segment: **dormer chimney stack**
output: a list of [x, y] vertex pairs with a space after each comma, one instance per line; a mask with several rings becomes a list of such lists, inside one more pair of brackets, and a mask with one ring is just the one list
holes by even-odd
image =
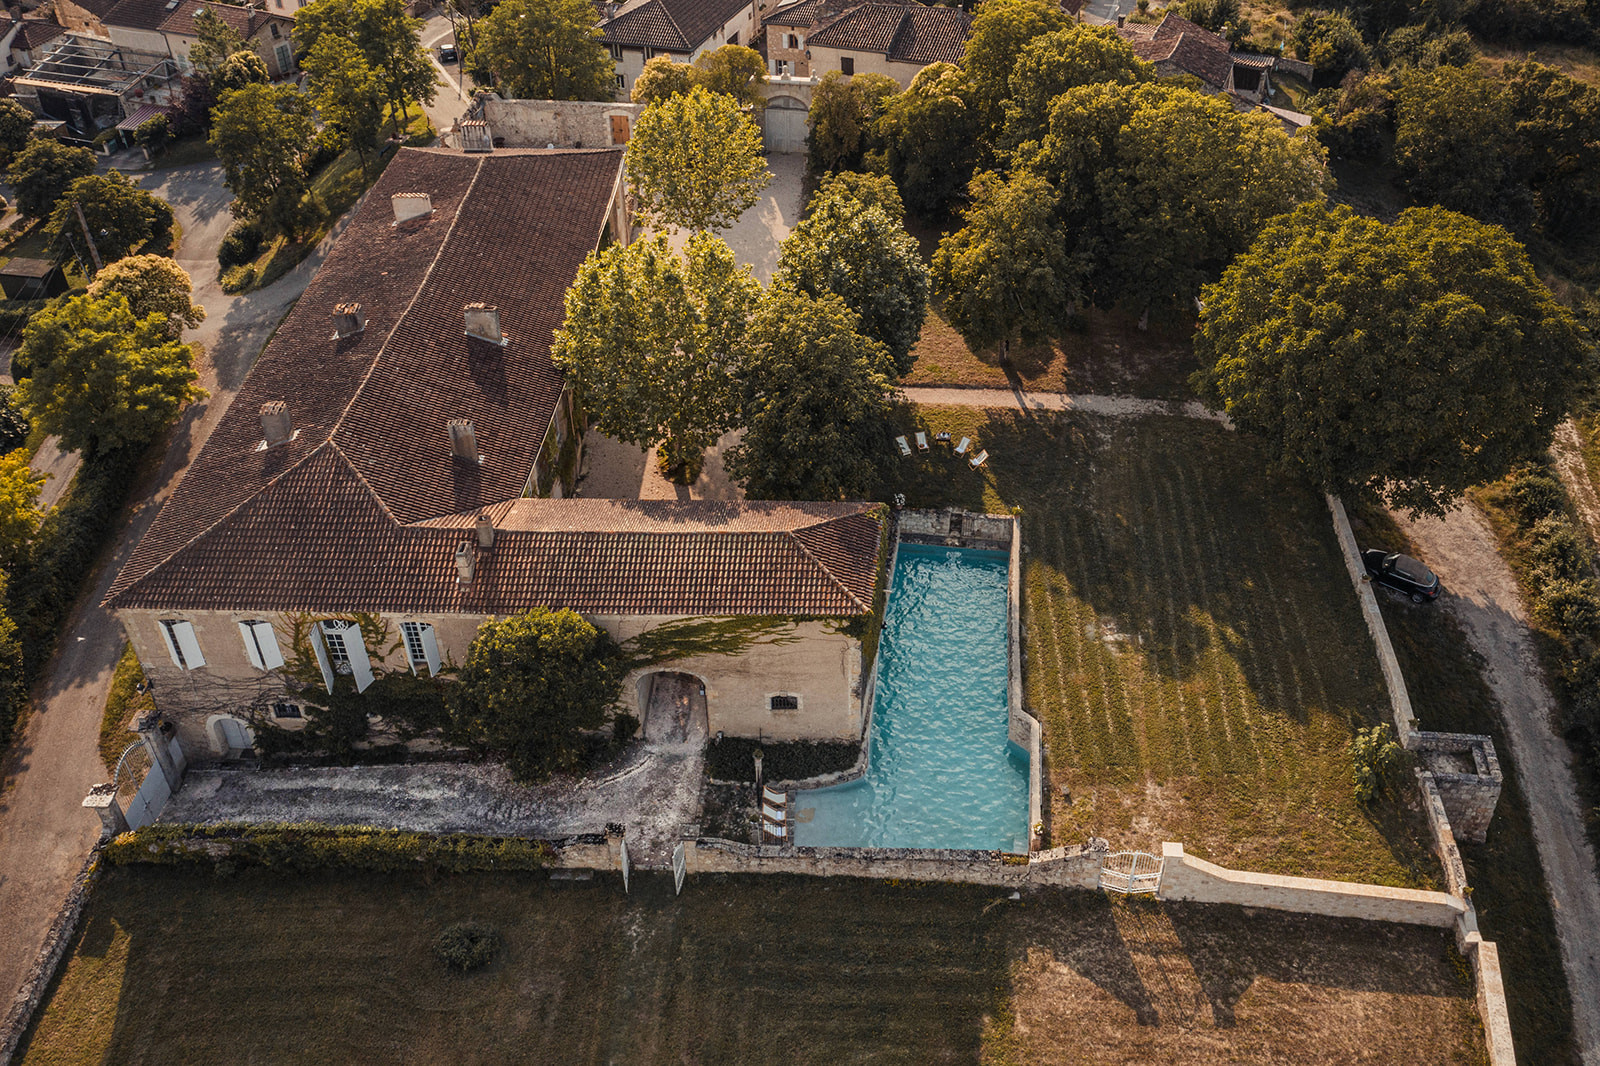
[[454, 556], [458, 585], [463, 587], [470, 586], [475, 576], [475, 559], [470, 542], [461, 542]]
[[465, 335], [504, 345], [505, 339], [501, 330], [499, 311], [497, 307], [481, 303], [474, 303], [464, 306]]
[[477, 518], [476, 525], [477, 542], [480, 549], [487, 551], [493, 548], [497, 531], [487, 513], [480, 513]]
[[431, 197], [428, 193], [410, 192], [392, 194], [391, 199], [396, 224], [404, 223], [413, 219], [424, 217], [432, 213]]
[[468, 419], [453, 419], [448, 424], [451, 447], [451, 453], [454, 458], [474, 463], [481, 462], [480, 458], [474, 424]]
[[269, 401], [260, 407], [260, 416], [265, 446], [269, 448], [290, 441], [293, 437], [292, 421], [285, 401]]
[[366, 320], [361, 304], [357, 302], [337, 304], [332, 313], [335, 340], [355, 335], [364, 331]]

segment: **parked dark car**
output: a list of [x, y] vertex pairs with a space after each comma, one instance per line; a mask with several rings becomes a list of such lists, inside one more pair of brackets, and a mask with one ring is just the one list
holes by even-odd
[[458, 51], [456, 46], [452, 45], [441, 45], [438, 50], [439, 59], [441, 63], [447, 64], [456, 62], [458, 59]]
[[1427, 567], [1417, 559], [1385, 549], [1367, 549], [1362, 554], [1363, 562], [1372, 579], [1409, 596], [1415, 604], [1436, 600], [1442, 590], [1439, 578]]

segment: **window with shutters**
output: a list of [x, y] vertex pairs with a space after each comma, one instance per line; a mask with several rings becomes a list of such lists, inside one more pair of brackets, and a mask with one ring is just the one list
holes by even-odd
[[245, 620], [238, 623], [248, 661], [257, 669], [268, 670], [283, 666], [284, 660], [271, 623], [263, 620]]
[[160, 622], [170, 652], [177, 666], [181, 669], [187, 670], [191, 668], [177, 639], [178, 627], [187, 623], [165, 620]]
[[162, 620], [159, 624], [163, 639], [174, 665], [182, 670], [189, 671], [205, 666], [206, 662], [199, 645], [193, 626], [190, 622], [181, 620]]
[[431, 630], [431, 626], [426, 623], [408, 621], [400, 623], [404, 638], [409, 661], [415, 671], [428, 663], [424, 645], [424, 630]]
[[323, 635], [328, 657], [335, 673], [342, 675], [348, 675], [352, 673], [350, 642], [352, 638], [351, 630], [355, 627], [350, 623], [337, 620], [327, 620], [322, 623]]
[[850, 76], [854, 74], [854, 62], [853, 57], [841, 57], [840, 62], [841, 73], [845, 75]]

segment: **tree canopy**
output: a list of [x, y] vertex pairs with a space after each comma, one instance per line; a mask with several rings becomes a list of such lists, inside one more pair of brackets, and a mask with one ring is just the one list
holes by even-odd
[[165, 314], [155, 313], [138, 320], [121, 294], [112, 293], [98, 299], [84, 295], [35, 313], [24, 331], [18, 357], [32, 368], [32, 375], [18, 385], [17, 397], [36, 426], [61, 437], [63, 448], [93, 458], [105, 451], [146, 444], [171, 423], [185, 403], [206, 395], [197, 385], [190, 346], [171, 339]]
[[733, 96], [744, 107], [760, 111], [766, 102], [760, 87], [765, 81], [765, 63], [759, 53], [747, 47], [730, 44], [700, 54], [692, 64], [675, 62], [670, 56], [657, 56], [647, 61], [631, 92], [631, 100], [636, 103], [653, 104], [678, 94], [688, 93], [697, 84], [710, 92]]
[[750, 325], [750, 349], [742, 376], [741, 403], [746, 432], [724, 459], [729, 473], [744, 482], [746, 495], [753, 499], [839, 500], [867, 498], [881, 482], [887, 464], [895, 455], [889, 419], [893, 404], [889, 355], [884, 346], [859, 332], [857, 317], [840, 298], [828, 292], [814, 297], [779, 282], [764, 296]]
[[900, 92], [898, 83], [888, 75], [866, 72], [847, 78], [838, 71], [828, 71], [814, 89], [808, 118], [809, 122], [807, 166], [812, 175], [858, 170], [869, 165], [882, 146], [876, 126], [889, 100]]
[[164, 201], [137, 187], [125, 176], [114, 171], [105, 175], [92, 174], [76, 179], [67, 189], [51, 214], [48, 229], [58, 238], [69, 236], [75, 244], [83, 238], [77, 211], [79, 207], [103, 262], [108, 264], [129, 255], [134, 248], [150, 240], [165, 237], [171, 230], [174, 217], [172, 207]]
[[23, 556], [43, 517], [37, 505], [45, 475], [34, 473], [30, 466], [30, 456], [27, 449], [20, 448], [0, 456], [0, 569], [12, 573]]
[[95, 173], [94, 153], [87, 148], [68, 146], [52, 138], [33, 138], [14, 157], [8, 169], [8, 179], [15, 192], [18, 210], [30, 219], [46, 219], [72, 182]]
[[156, 312], [166, 315], [169, 335], [176, 338], [185, 326], [194, 327], [205, 319], [205, 308], [191, 304], [192, 281], [188, 273], [172, 259], [158, 255], [139, 255], [120, 259], [99, 272], [89, 287], [88, 294], [92, 299], [101, 299], [114, 293], [126, 299], [133, 317], [140, 320]]
[[1437, 207], [1408, 209], [1392, 224], [1310, 203], [1268, 225], [1250, 249], [1206, 292], [1195, 349], [1204, 367], [1194, 380], [1203, 397], [1243, 430], [1260, 435], [1278, 466], [1333, 494], [1376, 497], [1416, 513], [1441, 513], [1469, 486], [1502, 476], [1520, 461], [1544, 452], [1566, 411], [1571, 387], [1591, 372], [1592, 345], [1572, 316], [1538, 279], [1522, 247], [1504, 230]]
[[694, 77], [695, 69], [691, 64], [675, 62], [670, 56], [655, 56], [645, 63], [641, 73], [636, 79], [630, 95], [631, 102], [649, 105], [662, 101], [672, 96], [689, 92], [695, 83]]
[[933, 63], [918, 72], [905, 92], [891, 98], [876, 128], [886, 146], [889, 170], [907, 206], [919, 214], [934, 216], [943, 214], [969, 181], [977, 158], [981, 123], [964, 70], [949, 63]]
[[517, 98], [564, 100], [611, 100], [616, 92], [616, 69], [596, 27], [595, 7], [588, 0], [501, 0], [489, 16], [477, 23], [479, 46], [475, 61], [493, 71], [503, 94]]
[[1089, 295], [1102, 307], [1121, 301], [1140, 308], [1186, 304], [1251, 242], [1267, 220], [1306, 201], [1322, 199], [1329, 183], [1321, 147], [1309, 136], [1290, 137], [1273, 117], [1261, 113], [1240, 114], [1221, 98], [1163, 84], [1096, 84], [1071, 89], [1056, 100], [1043, 148], [1030, 167], [1057, 189], [1064, 232], [1072, 239], [1071, 253], [1087, 257]]
[[773, 177], [766, 169], [761, 133], [742, 112], [736, 98], [695, 86], [687, 93], [672, 96], [647, 107], [639, 117], [627, 150], [626, 165], [628, 184], [642, 216], [654, 227], [702, 232], [725, 229], [758, 200], [759, 193]]
[[1512, 142], [1509, 104], [1497, 85], [1478, 69], [1442, 66], [1429, 70], [1410, 70], [1401, 78], [1396, 103], [1394, 156], [1413, 195], [1425, 203], [1435, 203], [1480, 217], [1504, 218], [1509, 216], [1499, 199], [1506, 183], [1506, 165]]
[[298, 54], [305, 60], [326, 36], [345, 37], [360, 50], [380, 88], [382, 99], [401, 128], [414, 101], [431, 102], [437, 94], [436, 70], [419, 40], [423, 21], [407, 15], [404, 0], [314, 0], [296, 13], [293, 35]]
[[307, 99], [291, 85], [252, 85], [223, 95], [214, 109], [210, 141], [224, 167], [226, 185], [235, 195], [235, 215], [255, 221], [273, 221], [284, 216], [285, 209], [297, 205], [309, 187], [303, 160], [317, 131], [307, 113]]
[[705, 449], [738, 423], [739, 405], [734, 382], [742, 362], [747, 321], [761, 290], [747, 268], [738, 266], [729, 247], [719, 239], [703, 233], [692, 236], [682, 258], [673, 252], [664, 236], [643, 239], [626, 246], [613, 245], [588, 256], [565, 299], [566, 322], [554, 337], [553, 360], [574, 382], [602, 432], [638, 447], [660, 447], [664, 473], [684, 484], [698, 475]]
[[964, 227], [944, 238], [934, 256], [932, 273], [934, 297], [948, 320], [974, 350], [999, 347], [1005, 356], [1013, 339], [1028, 345], [1048, 340], [1059, 334], [1083, 298], [1089, 265], [1084, 256], [1068, 254], [1069, 241], [1057, 217], [1057, 193], [1044, 178], [1024, 170], [1005, 180], [990, 172], [975, 178]]
[[346, 146], [356, 151], [365, 173], [383, 124], [384, 92], [382, 84], [361, 49], [347, 38], [332, 34], [324, 34], [301, 63], [308, 75], [308, 87], [312, 101], [323, 121], [336, 132]]
[[453, 733], [503, 757], [513, 777], [522, 783], [537, 780], [554, 771], [577, 767], [584, 750], [582, 732], [601, 728], [620, 693], [625, 671], [611, 636], [572, 611], [536, 608], [507, 618], [492, 618], [481, 625], [456, 682], [447, 692]]
[[14, 158], [28, 143], [36, 118], [33, 113], [13, 98], [7, 97], [0, 101], [0, 168], [8, 168]]
[[1361, 32], [1347, 14], [1311, 11], [1302, 15], [1295, 24], [1290, 43], [1297, 55], [1303, 60], [1312, 64], [1317, 78], [1326, 82], [1336, 82], [1352, 69], [1368, 67], [1370, 61]]
[[903, 226], [905, 219], [905, 207], [893, 180], [886, 175], [846, 171], [822, 177], [807, 206], [808, 212], [838, 197], [850, 198], [864, 206], [878, 206], [895, 224]]
[[961, 61], [969, 85], [978, 128], [989, 144], [997, 142], [1005, 119], [1007, 101], [1010, 96], [1012, 73], [1019, 57], [1031, 41], [1069, 27], [1069, 17], [1056, 0], [985, 0], [977, 8]]
[[1013, 152], [1020, 150], [1024, 159], [1035, 151], [1047, 131], [1051, 109], [1056, 98], [1073, 87], [1099, 83], [1132, 84], [1155, 80], [1155, 67], [1139, 59], [1129, 44], [1108, 27], [1076, 24], [1032, 38], [1022, 49], [1013, 67], [1010, 79], [1002, 147]]
[[881, 206], [856, 199], [845, 185], [835, 185], [813, 200], [809, 212], [781, 244], [774, 285], [791, 287], [814, 298], [829, 293], [839, 296], [860, 320], [856, 330], [884, 345], [891, 359], [888, 371], [896, 377], [909, 371], [927, 309], [928, 275], [916, 241]]
[[246, 42], [233, 27], [206, 8], [200, 7], [194, 17], [196, 40], [191, 44], [188, 55], [190, 63], [201, 76], [208, 78], [216, 74], [230, 57], [240, 52], [253, 52], [253, 44]]

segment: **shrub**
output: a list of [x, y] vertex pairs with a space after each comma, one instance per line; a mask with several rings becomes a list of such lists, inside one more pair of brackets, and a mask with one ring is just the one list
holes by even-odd
[[34, 300], [7, 300], [0, 300], [0, 333], [14, 337], [19, 336], [33, 315], [48, 305], [51, 301], [42, 299]]
[[1565, 637], [1570, 638], [1581, 636], [1592, 637], [1600, 632], [1600, 600], [1593, 580], [1587, 579], [1582, 581], [1558, 580], [1548, 583], [1538, 592], [1533, 605], [1533, 613], [1538, 620]]
[[242, 265], [251, 261], [257, 255], [263, 240], [263, 233], [257, 225], [244, 221], [236, 221], [226, 231], [219, 246], [218, 255], [219, 264], [224, 268]]
[[1592, 557], [1586, 540], [1570, 522], [1558, 515], [1549, 515], [1535, 522], [1532, 530], [1529, 557], [1536, 578], [1542, 585], [1558, 581], [1579, 582], [1592, 576]]
[[16, 386], [0, 384], [0, 455], [7, 454], [24, 445], [30, 430], [30, 425], [27, 419], [13, 404], [13, 394]]
[[552, 852], [546, 843], [529, 839], [430, 834], [400, 830], [298, 824], [270, 823], [250, 825], [234, 824], [205, 825], [154, 824], [120, 836], [103, 850], [103, 858], [115, 865], [149, 864], [212, 868], [225, 861], [236, 867], [272, 867], [304, 872], [322, 870], [355, 870], [384, 873], [428, 869], [451, 873], [540, 870], [547, 864]]
[[449, 967], [460, 972], [468, 972], [482, 968], [492, 961], [500, 946], [500, 935], [495, 927], [484, 923], [472, 922], [462, 922], [446, 927], [434, 941], [433, 949], [437, 957]]
[[856, 764], [861, 744], [854, 742], [760, 742], [746, 738], [726, 738], [710, 743], [707, 750], [707, 773], [719, 781], [754, 782], [754, 753], [759, 746], [763, 755], [763, 778], [767, 781], [801, 780], [851, 769]]
[[248, 288], [256, 279], [256, 268], [252, 265], [241, 265], [228, 268], [223, 271], [219, 280], [222, 289], [225, 293], [232, 294], [241, 292]]
[[1372, 803], [1378, 796], [1392, 794], [1404, 762], [1404, 751], [1394, 739], [1391, 727], [1385, 723], [1372, 727], [1358, 730], [1351, 746], [1356, 799], [1363, 804]]
[[1531, 471], [1517, 475], [1511, 482], [1509, 492], [1520, 519], [1525, 524], [1532, 524], [1545, 517], [1562, 511], [1565, 500], [1563, 489], [1558, 481], [1548, 474], [1541, 471]]

